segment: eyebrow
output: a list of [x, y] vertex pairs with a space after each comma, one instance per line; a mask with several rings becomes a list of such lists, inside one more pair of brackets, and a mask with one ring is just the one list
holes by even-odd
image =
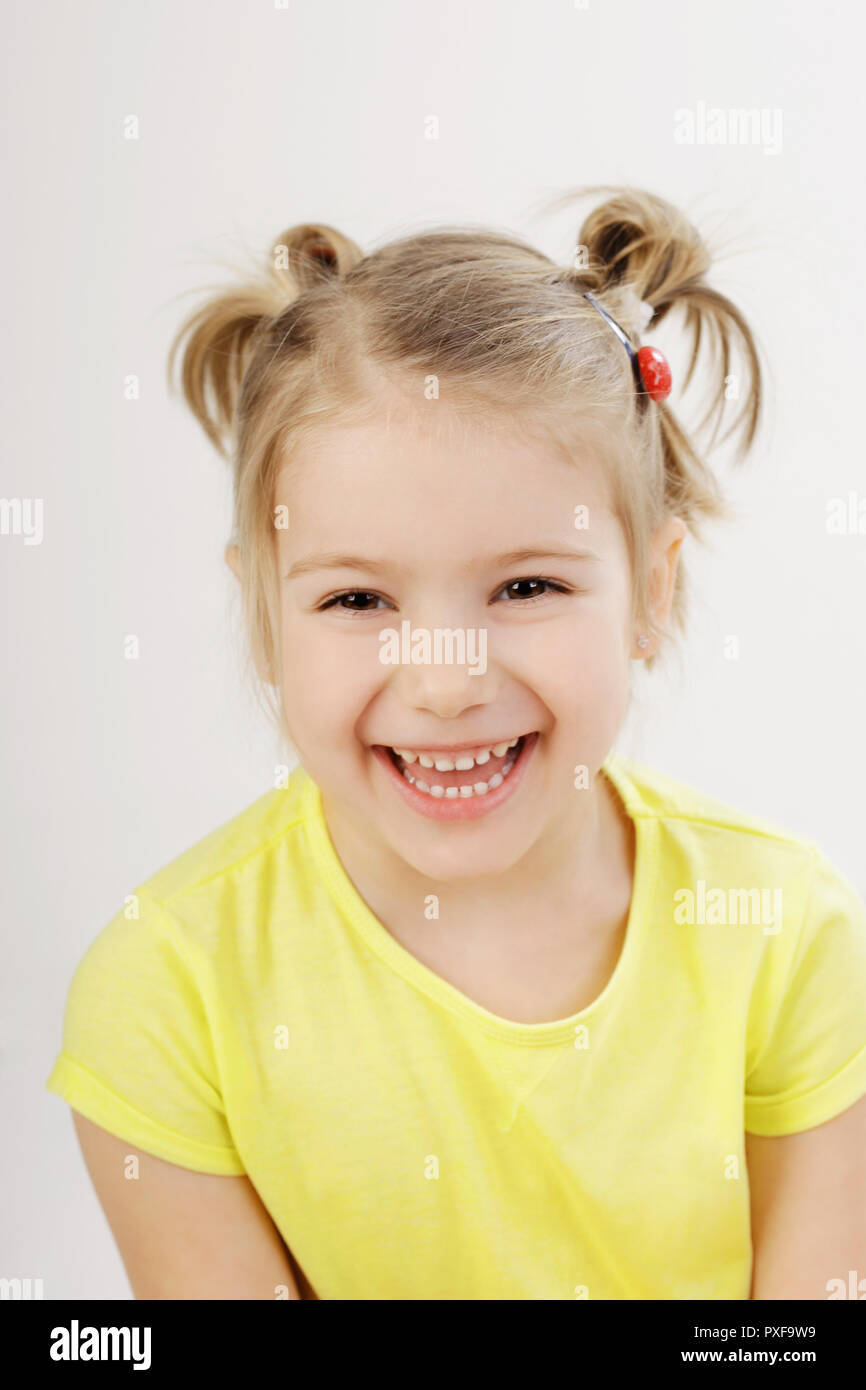
[[[294, 563], [283, 576], [286, 580], [297, 578], [312, 571], [342, 568], [362, 570], [379, 574], [400, 568], [379, 560], [334, 552], [310, 555]], [[536, 559], [558, 559], [601, 562], [601, 557], [595, 552], [585, 548], [570, 550], [548, 550], [536, 548], [524, 548], [495, 556], [478, 558], [466, 568], [489, 566], [493, 568], [502, 568]]]

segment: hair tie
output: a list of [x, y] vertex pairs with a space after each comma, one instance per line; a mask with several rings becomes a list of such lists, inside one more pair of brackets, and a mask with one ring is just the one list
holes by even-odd
[[635, 316], [638, 320], [639, 324], [639, 335], [643, 335], [656, 312], [655, 308], [652, 304], [645, 300], [639, 300], [637, 306], [637, 311]]
[[[636, 351], [622, 328], [588, 291], [583, 295], [596, 309], [611, 327], [627, 350], [639, 391], [644, 391], [655, 401], [665, 400], [670, 393], [672, 384], [672, 377], [669, 363], [660, 349], [649, 345], [642, 346]], [[641, 331], [647, 326], [655, 311], [648, 301], [638, 301], [643, 313], [650, 311]]]

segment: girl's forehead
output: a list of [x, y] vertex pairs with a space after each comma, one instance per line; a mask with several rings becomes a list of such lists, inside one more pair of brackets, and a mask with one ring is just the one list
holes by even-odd
[[555, 452], [542, 455], [539, 446], [515, 442], [505, 458], [501, 441], [483, 440], [486, 452], [446, 452], [424, 448], [416, 454], [391, 432], [389, 447], [357, 449], [351, 436], [330, 443], [318, 456], [313, 450], [282, 470], [276, 505], [285, 507], [290, 523], [276, 533], [282, 573], [287, 575], [329, 568], [372, 568], [371, 564], [347, 563], [370, 556], [406, 571], [433, 572], [482, 566], [484, 556], [489, 558], [489, 568], [550, 556], [585, 558], [576, 553], [592, 551], [588, 564], [615, 557], [622, 548], [619, 524], [593, 468], [580, 467]]
[[610, 500], [608, 472], [594, 450], [586, 445], [567, 449], [555, 440], [518, 429], [474, 427], [444, 429], [434, 420], [427, 429], [417, 422], [392, 421], [323, 430], [294, 449], [280, 469], [275, 480], [275, 502], [293, 502], [311, 516], [348, 503], [361, 508], [389, 506], [395, 510], [425, 506], [431, 511], [440, 506], [520, 507], [530, 513], [555, 507], [559, 511], [569, 500], [606, 511]]

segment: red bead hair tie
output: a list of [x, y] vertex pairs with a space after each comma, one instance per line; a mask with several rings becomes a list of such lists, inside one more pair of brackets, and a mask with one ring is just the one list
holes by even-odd
[[644, 391], [655, 401], [661, 401], [667, 398], [671, 392], [672, 378], [670, 366], [664, 354], [658, 348], [646, 345], [635, 351], [627, 335], [621, 327], [598, 302], [591, 293], [584, 292], [584, 296], [597, 310], [608, 323], [627, 350], [632, 366], [638, 389]]

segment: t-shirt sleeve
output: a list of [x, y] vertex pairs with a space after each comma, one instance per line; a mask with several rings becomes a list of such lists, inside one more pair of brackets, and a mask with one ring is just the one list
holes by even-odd
[[62, 1047], [45, 1085], [86, 1118], [134, 1146], [183, 1167], [217, 1175], [238, 1175], [246, 1172], [227, 1124], [206, 1008], [176, 925], [165, 906], [138, 892], [138, 918], [119, 913], [92, 942], [75, 971], [66, 1000]]
[[[761, 1010], [765, 1017], [763, 1046], [745, 1079], [744, 1129], [757, 1135], [776, 1136], [806, 1130], [837, 1116], [866, 1093], [866, 906], [849, 880], [815, 846], [811, 881], [799, 936], [793, 956], [770, 1007]], [[770, 951], [777, 944], [770, 938]]]

